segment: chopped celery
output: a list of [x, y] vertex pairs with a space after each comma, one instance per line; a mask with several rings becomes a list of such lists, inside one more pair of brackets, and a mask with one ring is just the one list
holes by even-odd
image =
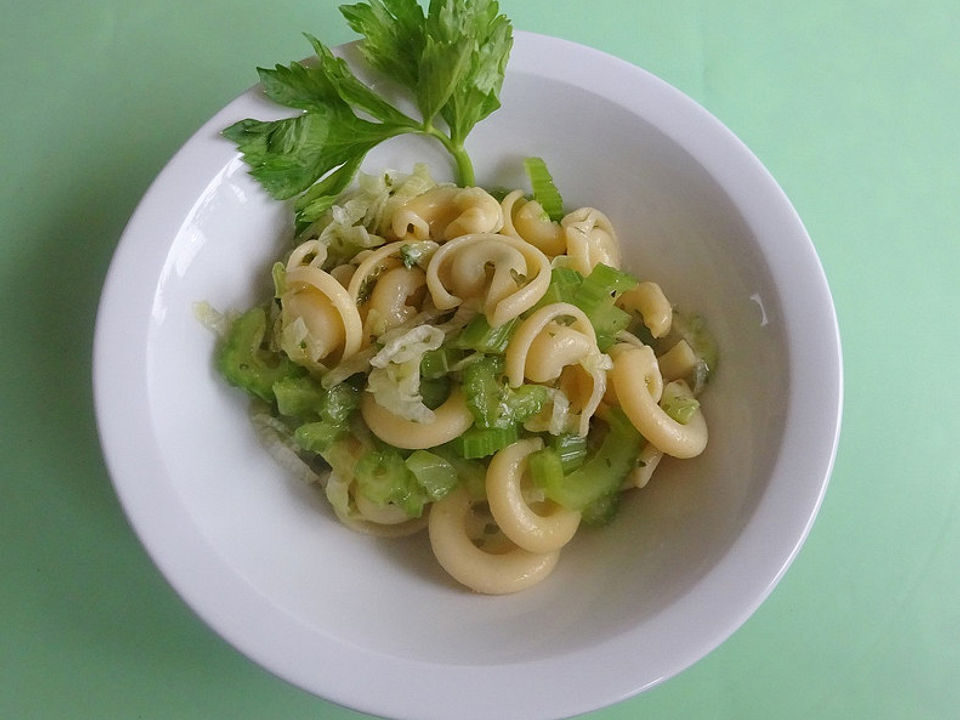
[[564, 433], [556, 436], [551, 436], [550, 446], [558, 454], [564, 473], [570, 472], [580, 467], [583, 463], [587, 454], [587, 438], [574, 433]]
[[527, 467], [534, 484], [542, 488], [554, 487], [562, 485], [564, 476], [564, 470], [559, 452], [550, 446], [532, 453], [527, 458]]
[[347, 428], [324, 420], [308, 423], [298, 426], [294, 433], [294, 439], [297, 445], [305, 450], [316, 453], [325, 453], [333, 443], [345, 434]]
[[460, 481], [468, 491], [472, 498], [478, 501], [485, 499], [485, 486], [486, 468], [483, 462], [473, 459], [465, 459], [454, 446], [454, 441], [437, 447], [431, 448], [430, 452], [439, 456], [450, 464], [455, 470]]
[[425, 503], [430, 500], [426, 492], [420, 485], [414, 473], [409, 469], [398, 451], [385, 446], [383, 449], [369, 451], [357, 462], [355, 472], [359, 490], [366, 498], [379, 505], [393, 504], [403, 509], [409, 517], [419, 517], [422, 513]]
[[478, 425], [485, 428], [502, 426], [510, 424], [510, 419], [502, 416], [501, 403], [504, 387], [499, 377], [502, 372], [503, 362], [497, 357], [485, 357], [469, 365], [462, 373], [462, 386], [467, 404]]
[[473, 426], [453, 441], [453, 446], [462, 457], [469, 460], [490, 456], [518, 440], [518, 431], [516, 425], [502, 428], [498, 427], [484, 428]]
[[543, 159], [538, 157], [529, 157], [524, 160], [524, 166], [532, 187], [534, 198], [543, 208], [551, 221], [557, 222], [561, 220], [565, 214], [563, 200], [549, 172]]
[[639, 281], [632, 275], [598, 262], [594, 267], [589, 275], [585, 277], [576, 292], [574, 303], [589, 316], [596, 310], [603, 306], [610, 304], [615, 296], [638, 285]]
[[268, 402], [274, 402], [273, 384], [280, 379], [300, 375], [306, 372], [283, 354], [270, 351], [262, 347], [267, 326], [266, 311], [261, 307], [255, 307], [237, 317], [231, 324], [216, 357], [216, 367], [227, 381]]
[[309, 376], [281, 378], [273, 386], [279, 413], [285, 416], [306, 419], [320, 418], [333, 424], [344, 425], [358, 405], [362, 394], [353, 386], [344, 382], [327, 390], [323, 389], [321, 384]]
[[549, 399], [549, 391], [546, 387], [539, 385], [524, 384], [514, 389], [506, 388], [506, 395], [504, 401], [511, 414], [513, 421], [517, 423], [522, 423], [540, 412]]
[[421, 359], [420, 371], [422, 379], [429, 380], [435, 379], [447, 375], [450, 371], [451, 367], [461, 360], [464, 354], [463, 350], [444, 345], [434, 350], [426, 351]]
[[415, 450], [405, 461], [407, 468], [412, 472], [420, 486], [425, 490], [431, 500], [438, 500], [442, 498], [455, 488], [459, 481], [457, 472], [452, 464], [447, 460], [432, 452], [424, 450]]
[[420, 392], [423, 404], [431, 410], [437, 409], [449, 397], [452, 383], [447, 375], [428, 380], [421, 380], [420, 387]]
[[599, 349], [604, 352], [616, 342], [616, 337], [619, 332], [627, 328], [631, 320], [631, 315], [615, 305], [611, 302], [608, 304], [599, 306], [587, 315], [595, 329]]
[[454, 347], [461, 349], [474, 350], [479, 352], [491, 354], [501, 354], [505, 351], [511, 335], [518, 323], [520, 318], [515, 318], [495, 328], [491, 328], [484, 315], [478, 314], [464, 327], [460, 334], [454, 341]]
[[330, 388], [327, 392], [320, 407], [319, 412], [321, 417], [333, 423], [346, 424], [352, 414], [359, 406], [362, 395], [362, 391], [349, 383], [344, 382]]
[[708, 375], [715, 371], [718, 360], [718, 347], [715, 339], [707, 327], [705, 319], [701, 315], [674, 311], [672, 322], [673, 330], [690, 345], [694, 352], [706, 365], [706, 374]]
[[323, 397], [326, 393], [318, 383], [309, 376], [283, 378], [274, 383], [272, 388], [275, 396], [279, 413], [284, 416], [291, 417], [309, 418], [319, 414], [319, 408], [323, 401]]
[[578, 290], [583, 280], [583, 276], [577, 271], [570, 268], [556, 267], [551, 270], [551, 280], [545, 293], [532, 309], [538, 309], [547, 305], [561, 302], [573, 304]]
[[506, 385], [502, 376], [503, 368], [502, 358], [495, 356], [489, 356], [480, 359], [466, 367], [463, 372], [462, 386], [468, 407], [473, 415], [479, 428], [507, 428], [523, 422], [540, 411], [548, 399], [548, 389], [538, 385], [522, 385], [514, 390]]
[[584, 524], [591, 526], [596, 527], [608, 524], [614, 517], [619, 507], [621, 496], [619, 489], [618, 489], [596, 499], [586, 506], [582, 511], [581, 519]]
[[[599, 448], [580, 468], [567, 475], [563, 475], [559, 454], [550, 447], [535, 454], [543, 454], [542, 458], [534, 460], [532, 454], [530, 462], [531, 474], [535, 483], [542, 487], [548, 497], [564, 507], [582, 511], [595, 501], [618, 490], [623, 480], [634, 465], [642, 438], [620, 410], [612, 410], [604, 414], [609, 429]], [[560, 475], [556, 471], [557, 467], [561, 470]]]
[[664, 387], [660, 405], [667, 415], [680, 424], [687, 424], [700, 407], [699, 401], [690, 394], [684, 391], [685, 384], [677, 382], [671, 382]]

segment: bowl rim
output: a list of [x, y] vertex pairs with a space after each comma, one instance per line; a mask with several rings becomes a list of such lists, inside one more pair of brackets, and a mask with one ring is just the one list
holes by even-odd
[[[159, 447], [151, 432], [130, 433], [129, 427], [152, 428], [146, 384], [147, 327], [155, 287], [146, 287], [132, 300], [128, 287], [139, 266], [160, 267], [169, 248], [145, 243], [146, 231], [171, 203], [190, 208], [197, 195], [186, 175], [214, 176], [236, 152], [213, 139], [221, 128], [248, 113], [256, 87], [235, 98], [202, 126], [173, 157], [150, 186], [124, 230], [108, 272], [98, 310], [93, 351], [94, 400], [100, 441], [110, 476], [128, 520], [156, 566], [198, 616], [245, 655], [286, 681], [331, 701], [368, 713], [399, 718], [442, 718], [455, 707], [459, 717], [563, 718], [616, 703], [672, 677], [712, 651], [747, 620], [786, 572], [809, 533], [823, 499], [836, 456], [843, 401], [842, 363], [839, 328], [827, 281], [812, 241], [786, 195], [762, 164], [732, 132], [697, 103], [653, 74], [602, 51], [544, 35], [518, 30], [508, 72], [530, 74], [587, 89], [641, 117], [694, 157], [727, 193], [759, 238], [777, 229], [778, 246], [761, 248], [776, 288], [789, 293], [780, 299], [791, 367], [783, 445], [771, 474], [777, 481], [760, 498], [742, 532], [722, 558], [688, 592], [663, 611], [664, 621], [641, 641], [672, 647], [670, 659], [655, 676], [640, 678], [629, 662], [618, 672], [591, 673], [588, 691], [573, 681], [549, 694], [527, 682], [531, 676], [567, 678], [572, 667], [603, 665], [634, 655], [640, 639], [631, 631], [584, 649], [573, 665], [568, 655], [529, 661], [479, 666], [442, 665], [384, 655], [328, 636], [322, 644], [303, 648], [301, 638], [318, 632], [269, 602], [258, 590], [225, 566], [198, 529], [189, 524], [173, 535], [167, 521], [188, 513], [175, 494], [167, 491], [157, 470], [145, 469], [145, 460], [160, 457]], [[695, 642], [681, 641], [670, 631], [680, 619], [704, 629]], [[777, 280], [800, 274], [804, 279], [802, 306], [793, 287]], [[792, 484], [783, 480], [801, 466], [812, 480]], [[433, 707], [424, 707], [420, 690], [432, 693]], [[366, 682], [357, 683], [356, 668], [366, 668]]]

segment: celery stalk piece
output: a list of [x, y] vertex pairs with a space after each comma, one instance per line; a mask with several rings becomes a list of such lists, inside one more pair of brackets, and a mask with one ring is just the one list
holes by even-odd
[[266, 313], [262, 307], [255, 307], [240, 315], [232, 322], [225, 338], [216, 355], [216, 367], [228, 382], [270, 403], [275, 399], [273, 388], [274, 383], [282, 379], [302, 374], [306, 372], [284, 355], [267, 350], [263, 346], [267, 325]]

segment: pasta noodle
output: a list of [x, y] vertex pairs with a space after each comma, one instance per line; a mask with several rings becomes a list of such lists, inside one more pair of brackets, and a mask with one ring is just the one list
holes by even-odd
[[560, 221], [564, 230], [566, 245], [566, 251], [572, 267], [586, 276], [599, 262], [615, 268], [620, 268], [620, 251], [615, 231], [607, 216], [593, 208], [582, 208], [570, 213]]
[[532, 244], [548, 256], [553, 257], [564, 253], [566, 246], [563, 228], [559, 224], [549, 220], [539, 202], [525, 200], [522, 190], [515, 190], [505, 196], [501, 204], [503, 216], [503, 234], [512, 236]]
[[[273, 270], [275, 298], [235, 320], [217, 364], [227, 378], [258, 397], [257, 423], [269, 425], [270, 444], [286, 466], [295, 460], [297, 475], [319, 481], [340, 522], [359, 532], [394, 538], [426, 530], [432, 551], [449, 576], [477, 592], [497, 594], [520, 591], [546, 579], [581, 525], [607, 523], [616, 511], [615, 495], [647, 486], [665, 455], [683, 459], [698, 456], [707, 445], [707, 425], [697, 397], [716, 360], [688, 330], [657, 282], [641, 281], [620, 270], [621, 251], [611, 219], [595, 208], [582, 207], [552, 222], [539, 202], [514, 189], [499, 201], [482, 188], [438, 187], [421, 166], [410, 177], [370, 176], [306, 230], [301, 240]], [[330, 466], [328, 474], [313, 471], [319, 461]]]
[[[701, 412], [697, 409], [692, 419], [685, 424], [681, 424], [669, 416], [657, 403], [663, 391], [662, 380], [653, 351], [649, 348], [640, 349], [629, 345], [618, 345], [613, 350], [614, 365], [611, 375], [619, 403], [630, 420], [650, 443], [662, 452], [677, 458], [692, 458], [704, 451], [707, 441], [707, 427]], [[650, 391], [659, 388], [660, 393]]]
[[560, 506], [550, 501], [545, 502], [545, 512], [536, 512], [524, 498], [522, 486], [527, 456], [543, 447], [542, 439], [534, 438], [519, 441], [498, 452], [491, 461], [486, 474], [486, 494], [491, 514], [505, 535], [518, 546], [533, 553], [545, 553], [558, 550], [572, 540], [580, 521], [580, 513]]
[[491, 327], [498, 327], [529, 309], [543, 296], [550, 282], [550, 264], [545, 255], [533, 246], [512, 237], [487, 233], [463, 235], [443, 244], [432, 257], [427, 269], [427, 284], [435, 306], [441, 309], [450, 309], [469, 299], [477, 299]]
[[431, 511], [428, 524], [429, 536], [432, 549], [439, 563], [452, 577], [476, 591], [491, 594], [501, 594], [519, 591], [540, 582], [553, 570], [559, 557], [559, 552], [533, 553], [516, 546], [511, 547], [504, 552], [487, 552], [477, 546], [468, 534], [468, 517], [472, 505], [467, 490], [460, 488], [436, 503]]

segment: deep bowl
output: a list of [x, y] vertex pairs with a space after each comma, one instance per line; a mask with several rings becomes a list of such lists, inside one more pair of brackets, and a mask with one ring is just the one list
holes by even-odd
[[[546, 582], [516, 595], [491, 597], [472, 594], [448, 579], [434, 560], [425, 536], [390, 541], [358, 535], [337, 523], [321, 494], [288, 478], [256, 441], [241, 394], [223, 383], [212, 369], [213, 336], [193, 317], [194, 302], [242, 310], [269, 292], [269, 265], [290, 238], [290, 209], [264, 196], [219, 130], [240, 118], [276, 116], [279, 111], [251, 90], [217, 113], [174, 157], [148, 191], [122, 236], [103, 292], [95, 340], [95, 401], [104, 453], [118, 494], [137, 533], [163, 574], [202, 619], [234, 646], [275, 674], [326, 699], [377, 715], [402, 718], [552, 718], [573, 715], [619, 701], [670, 677], [707, 654], [749, 617], [783, 575], [813, 523], [827, 484], [837, 444], [842, 393], [839, 336], [830, 294], [811, 241], [783, 191], [748, 149], [703, 108], [657, 78], [618, 59], [560, 40], [519, 32], [502, 94], [503, 108], [477, 127], [468, 144], [480, 184], [525, 187], [521, 158], [544, 156], [569, 206], [591, 205], [606, 211], [620, 232], [628, 269], [660, 283], [672, 301], [705, 314], [722, 350], [718, 371], [702, 398], [711, 433], [708, 451], [693, 461], [664, 462], [650, 486], [629, 496], [611, 527], [580, 532]], [[409, 170], [414, 160], [427, 161], [439, 177], [449, 174], [448, 159], [425, 139], [392, 140], [369, 155], [364, 168]]]

